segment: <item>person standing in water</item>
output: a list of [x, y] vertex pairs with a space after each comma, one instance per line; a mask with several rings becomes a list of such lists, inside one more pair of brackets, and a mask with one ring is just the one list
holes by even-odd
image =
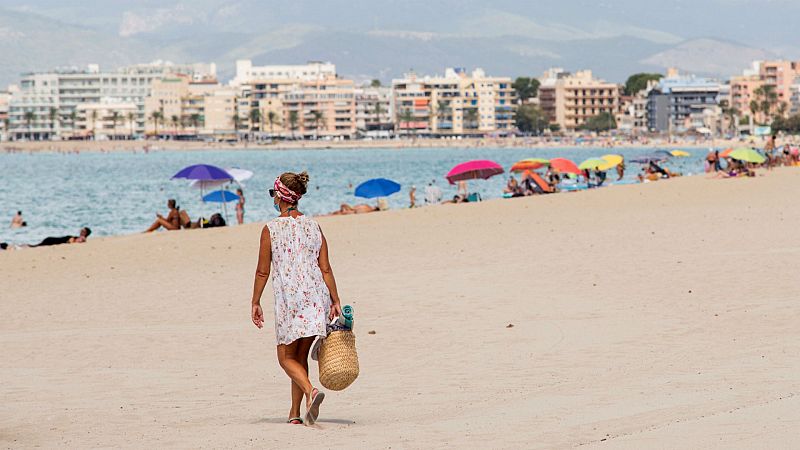
[[264, 318], [260, 302], [263, 291], [271, 273], [274, 294], [275, 326], [278, 362], [291, 380], [291, 405], [287, 424], [304, 424], [300, 414], [301, 402], [305, 397], [306, 403], [305, 423], [310, 426], [315, 423], [325, 394], [312, 386], [308, 374], [308, 354], [315, 338], [327, 336], [327, 323], [335, 317], [341, 315], [340, 301], [329, 259], [327, 242], [318, 223], [304, 215], [298, 209], [298, 202], [307, 191], [309, 176], [305, 171], [299, 174], [287, 172], [276, 179], [269, 193], [280, 216], [268, 222], [262, 230], [251, 305], [251, 319], [258, 328], [263, 328]]
[[25, 227], [27, 225], [23, 218], [22, 213], [22, 211], [17, 211], [16, 215], [12, 217], [10, 228], [14, 229], [19, 228]]
[[409, 208], [415, 208], [416, 204], [416, 187], [412, 184], [409, 194], [410, 205]]
[[237, 223], [241, 226], [244, 222], [244, 214], [245, 198], [243, 194], [243, 190], [239, 187], [236, 192], [239, 197], [239, 199], [236, 205], [236, 211]]

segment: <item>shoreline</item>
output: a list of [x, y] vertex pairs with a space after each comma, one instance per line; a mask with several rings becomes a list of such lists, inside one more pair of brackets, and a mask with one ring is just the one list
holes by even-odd
[[271, 150], [383, 149], [438, 148], [488, 148], [500, 150], [508, 148], [555, 149], [568, 148], [572, 149], [625, 148], [660, 149], [696, 149], [723, 148], [747, 145], [763, 146], [765, 139], [737, 139], [687, 140], [668, 142], [662, 139], [635, 141], [619, 141], [599, 138], [592, 140], [579, 142], [574, 139], [564, 139], [558, 141], [519, 137], [518, 138], [442, 139], [421, 138], [417, 139], [320, 141], [277, 141], [273, 143], [247, 142], [232, 143], [160, 140], [162, 141], [50, 141], [0, 142], [0, 153], [69, 153], [84, 152], [107, 153], [137, 151], [210, 151], [233, 150], [238, 151]]

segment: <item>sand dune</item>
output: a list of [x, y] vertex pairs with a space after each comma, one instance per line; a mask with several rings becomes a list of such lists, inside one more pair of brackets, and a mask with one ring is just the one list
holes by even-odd
[[[343, 301], [354, 305], [362, 376], [350, 389], [327, 397], [318, 429], [285, 425], [290, 383], [276, 363], [272, 328], [259, 331], [249, 322], [249, 303], [260, 224], [224, 229], [98, 239], [81, 245], [0, 253], [0, 396], [0, 446], [5, 447], [163, 447], [432, 448], [551, 448], [580, 446], [681, 448], [792, 447], [800, 425], [800, 352], [797, 273], [800, 171], [787, 168], [755, 179], [709, 180], [698, 177], [580, 193], [322, 219]], [[271, 325], [271, 293], [262, 300]]]

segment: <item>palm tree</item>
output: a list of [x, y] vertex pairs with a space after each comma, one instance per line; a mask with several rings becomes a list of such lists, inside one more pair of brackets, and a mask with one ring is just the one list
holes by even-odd
[[381, 102], [379, 98], [374, 104], [374, 113], [376, 117], [376, 122], [377, 128], [379, 128], [380, 130], [381, 120], [381, 115], [383, 112]]
[[232, 117], [232, 121], [233, 123], [237, 141], [239, 140], [239, 130], [242, 119], [236, 111]]
[[763, 85], [753, 91], [755, 97], [759, 104], [758, 108], [764, 115], [765, 121], [768, 120], [773, 108], [778, 101], [778, 96], [773, 85]]
[[32, 124], [36, 117], [34, 112], [30, 110], [24, 112], [24, 119], [26, 122], [27, 127], [28, 131], [28, 138], [32, 140]]
[[111, 117], [112, 125], [112, 135], [113, 135], [112, 139], [116, 138], [116, 130], [117, 122], [118, 122], [120, 118], [120, 114], [119, 112], [115, 110], [116, 111], [112, 111]]
[[[414, 113], [411, 110], [407, 108], [402, 110], [399, 116], [399, 123], [401, 124], [405, 123], [407, 129], [410, 128], [410, 124], [415, 121]], [[410, 131], [415, 132], [415, 129]]]
[[98, 113], [96, 109], [92, 110], [91, 114], [92, 124], [92, 132], [91, 130], [92, 136], [92, 140], [95, 140], [96, 135], [94, 134], [96, 133], [95, 126], [98, 116]]
[[132, 140], [134, 136], [134, 127], [136, 116], [135, 112], [130, 111], [127, 115], [127, 119], [129, 124], [130, 132], [130, 136]]
[[49, 114], [48, 114], [50, 122], [50, 128], [54, 130], [58, 117], [58, 111], [55, 107], [51, 107], [49, 110]]
[[298, 122], [299, 120], [297, 111], [290, 111], [289, 114], [288, 118], [293, 140], [295, 137], [295, 131], [297, 130], [298, 126]]
[[158, 139], [159, 133], [158, 126], [159, 128], [159, 123], [162, 119], [163, 118], [163, 114], [159, 111], [153, 111], [151, 114], [150, 119], [154, 124], [154, 131], [156, 138], [157, 139]]
[[312, 121], [314, 122], [315, 132], [315, 139], [319, 139], [319, 127], [320, 123], [324, 120], [324, 115], [321, 111], [317, 110], [313, 110], [311, 114], [312, 114]]
[[274, 124], [280, 123], [278, 114], [274, 111], [269, 111], [266, 116], [266, 119], [269, 125], [270, 131], [270, 135], [273, 136], [274, 134]]
[[196, 137], [199, 133], [199, 126], [202, 119], [202, 117], [199, 113], [195, 113], [190, 115], [189, 120], [190, 123], [194, 129]]
[[[446, 121], [450, 114], [452, 110], [448, 102], [442, 100], [438, 100], [437, 103], [437, 119], [442, 122]], [[437, 129], [439, 128], [437, 123]]]
[[251, 138], [254, 137], [255, 133], [256, 124], [260, 124], [262, 116], [260, 110], [256, 108], [250, 110], [250, 128]]
[[180, 117], [176, 115], [172, 115], [171, 118], [171, 123], [173, 127], [173, 140], [177, 134], [177, 129], [180, 123]]
[[473, 129], [478, 128], [477, 119], [478, 121], [478, 112], [477, 108], [472, 108], [464, 110], [464, 120], [465, 124], [468, 128]]
[[73, 132], [73, 134], [76, 130], [77, 111], [74, 109], [72, 109], [69, 115], [69, 117], [71, 124]]

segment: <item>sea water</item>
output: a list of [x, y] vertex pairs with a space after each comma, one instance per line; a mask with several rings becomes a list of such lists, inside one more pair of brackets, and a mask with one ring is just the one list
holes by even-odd
[[[563, 149], [495, 148], [447, 148], [276, 150], [228, 150], [124, 152], [105, 153], [85, 152], [68, 154], [56, 153], [0, 153], [0, 242], [35, 243], [48, 236], [75, 235], [83, 225], [90, 227], [94, 236], [129, 234], [143, 231], [154, 221], [156, 212], [167, 215], [166, 200], [172, 198], [195, 219], [224, 211], [220, 203], [202, 203], [200, 190], [189, 187], [188, 180], [171, 180], [172, 176], [182, 168], [194, 164], [212, 164], [223, 168], [236, 167], [253, 171], [255, 176], [243, 183], [246, 202], [245, 222], [266, 221], [276, 215], [267, 192], [276, 177], [284, 171], [308, 171], [311, 179], [308, 190], [302, 201], [301, 210], [314, 216], [340, 209], [340, 204], [375, 203], [376, 201], [354, 197], [354, 187], [369, 178], [384, 177], [402, 184], [402, 190], [388, 198], [391, 208], [404, 208], [409, 206], [409, 190], [413, 184], [417, 189], [417, 205], [424, 204], [424, 188], [432, 181], [441, 188], [446, 200], [456, 194], [456, 187], [448, 184], [444, 176], [455, 164], [474, 159], [491, 159], [507, 169], [520, 159], [566, 157], [578, 163], [585, 159], [611, 153], [621, 154], [627, 159], [652, 153], [652, 149], [567, 148]], [[507, 181], [507, 174], [485, 180], [469, 181], [470, 192], [479, 192], [483, 199], [499, 198]], [[695, 150], [689, 158], [674, 158], [664, 165], [685, 175], [702, 173], [705, 151]], [[22, 210], [28, 228], [10, 230], [8, 224], [17, 210]], [[634, 180], [641, 165], [628, 163], [625, 179]], [[235, 201], [227, 204], [228, 222], [235, 223]], [[610, 171], [608, 182], [616, 179], [616, 172]]]

